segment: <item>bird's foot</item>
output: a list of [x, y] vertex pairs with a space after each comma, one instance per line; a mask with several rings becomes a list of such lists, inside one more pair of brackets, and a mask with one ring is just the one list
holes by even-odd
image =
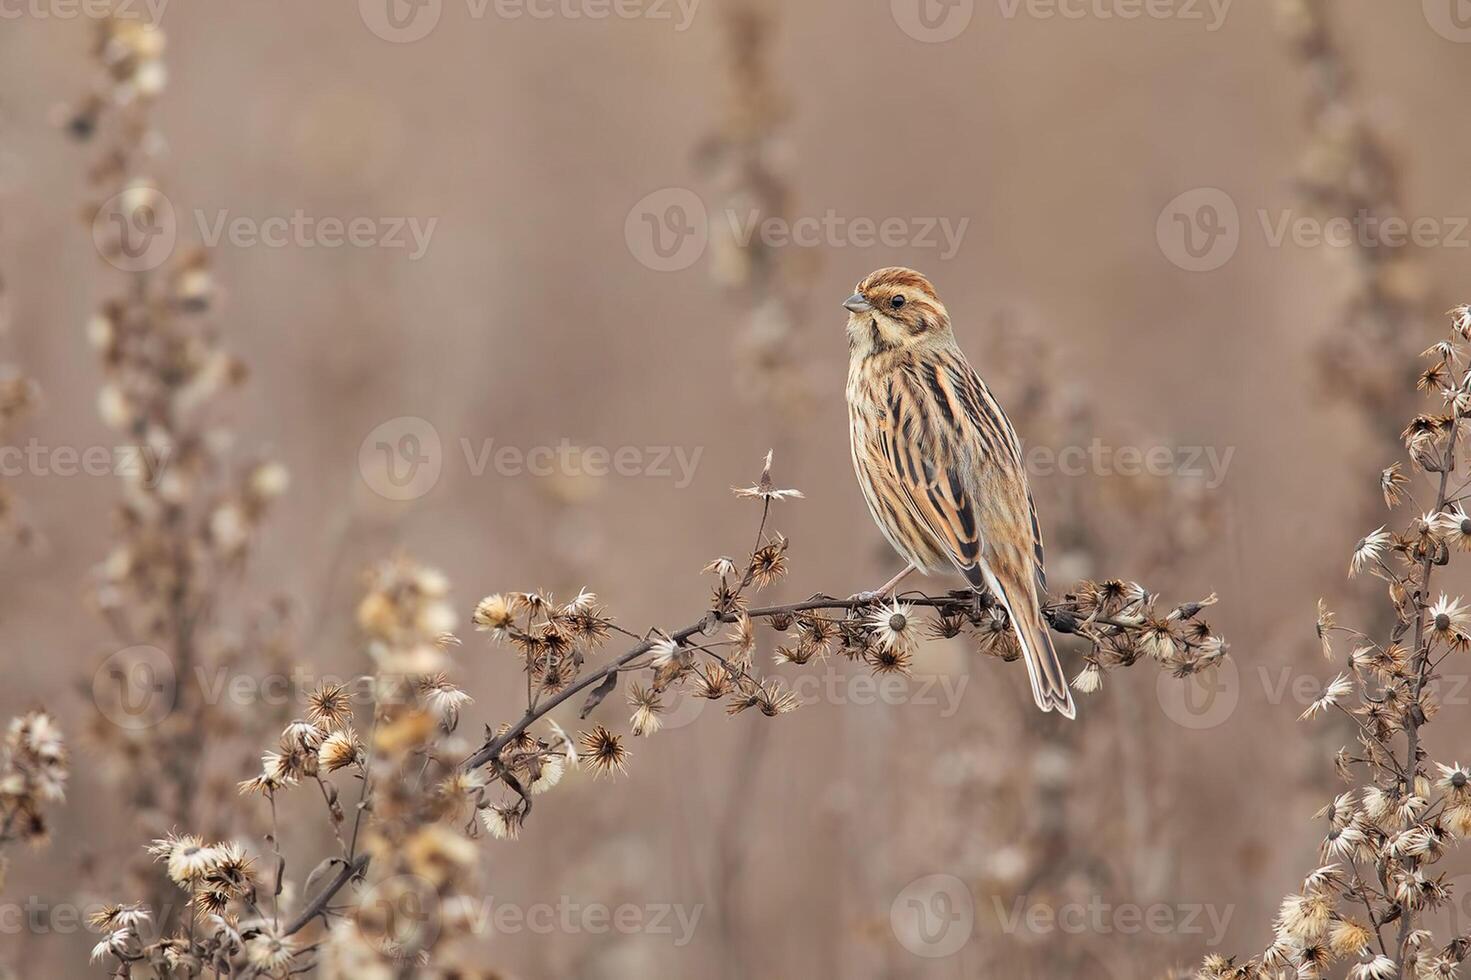
[[910, 563], [905, 569], [876, 591], [861, 592], [849, 597], [849, 603], [873, 604], [881, 602], [890, 597], [900, 583], [912, 573], [916, 568]]

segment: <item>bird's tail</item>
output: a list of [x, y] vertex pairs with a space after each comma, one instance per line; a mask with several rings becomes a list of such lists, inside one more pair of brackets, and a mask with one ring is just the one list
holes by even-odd
[[1067, 719], [1075, 719], [1076, 710], [1063, 666], [1053, 645], [1049, 631], [1043, 619], [1037, 598], [1030, 590], [1016, 589], [1010, 593], [991, 570], [983, 566], [984, 580], [1006, 610], [1020, 645], [1036, 704], [1045, 712], [1055, 710]]

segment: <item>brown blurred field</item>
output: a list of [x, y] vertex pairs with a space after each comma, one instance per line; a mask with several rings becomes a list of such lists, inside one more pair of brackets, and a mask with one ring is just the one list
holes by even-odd
[[[427, 250], [219, 246], [213, 260], [226, 297], [220, 322], [253, 376], [229, 409], [242, 452], [265, 445], [294, 477], [253, 558], [242, 601], [282, 592], [296, 601], [313, 670], [360, 670], [351, 621], [359, 566], [400, 549], [449, 574], [463, 619], [487, 591], [594, 588], [629, 628], [684, 625], [707, 600], [702, 564], [748, 546], [755, 514], [728, 489], [750, 483], [775, 445], [778, 482], [806, 493], [775, 516], [794, 544], [784, 598], [870, 589], [895, 571], [852, 480], [841, 391], [847, 362], [840, 302], [867, 271], [895, 263], [921, 268], [939, 285], [968, 353], [1004, 399], [1026, 379], [987, 371], [988, 330], [1007, 317], [1056, 347], [1049, 384], [1092, 398], [1112, 440], [1232, 451], [1210, 540], [1179, 574], [1145, 581], [1174, 600], [1219, 592], [1212, 622], [1232, 643], [1237, 703], [1209, 728], [1180, 725], [1165, 712], [1152, 666], [1118, 672], [1082, 705], [1067, 782], [1077, 818], [1126, 824], [1103, 845], [1112, 901], [1230, 915], [1218, 948], [1206, 932], [1051, 934], [1042, 943], [1085, 943], [1100, 975], [1142, 980], [1209, 951], [1253, 953], [1266, 944], [1275, 903], [1312, 865], [1337, 737], [1303, 725], [1283, 679], [1330, 677], [1312, 634], [1319, 594], [1352, 611], [1376, 587], [1343, 579], [1382, 460], [1355, 417], [1323, 399], [1313, 351], [1332, 332], [1344, 267], [1330, 248], [1270, 247], [1256, 213], [1300, 209], [1290, 179], [1302, 148], [1303, 85], [1266, 4], [1235, 3], [1218, 31], [1178, 20], [1040, 19], [983, 2], [959, 38], [931, 46], [906, 37], [884, 2], [784, 4], [770, 65], [793, 113], [779, 152], [795, 215], [970, 220], [954, 258], [925, 247], [790, 248], [792, 262], [815, 263], [799, 345], [816, 387], [810, 412], [795, 423], [737, 390], [738, 301], [711, 281], [708, 259], [676, 273], [647, 269], [624, 241], [629, 211], [650, 192], [677, 186], [713, 199], [694, 150], [721, 122], [720, 0], [704, 0], [684, 33], [667, 21], [473, 17], [452, 1], [428, 38], [396, 45], [373, 35], [350, 2], [169, 5], [170, 80], [157, 120], [171, 147], [162, 179], [177, 208], [258, 218], [291, 215], [437, 218]], [[920, 703], [852, 704], [852, 687], [775, 721], [707, 710], [697, 723], [634, 745], [631, 778], [596, 787], [586, 777], [541, 804], [519, 843], [486, 842], [486, 879], [497, 902], [700, 906], [687, 946], [666, 935], [512, 930], [486, 938], [486, 960], [515, 976], [993, 976], [998, 956], [1028, 958], [1037, 942], [982, 926], [958, 954], [932, 959], [911, 954], [890, 930], [891, 905], [911, 882], [936, 873], [976, 877], [1005, 845], [1006, 775], [1030, 764], [1052, 719], [1032, 719], [1021, 669], [941, 644], [925, 649], [924, 671], [968, 680], [954, 713]], [[0, 265], [10, 286], [14, 325], [6, 359], [40, 381], [45, 401], [20, 436], [51, 446], [113, 446], [95, 408], [99, 376], [82, 324], [120, 277], [99, 260], [83, 220], [86, 156], [56, 128], [57, 109], [87, 88], [88, 23], [25, 14], [0, 24]], [[30, 474], [12, 480], [45, 544], [2, 556], [0, 716], [45, 702], [73, 735], [90, 711], [90, 670], [113, 641], [83, 604], [89, 570], [107, 553], [113, 478]], [[1401, 157], [1407, 214], [1449, 221], [1471, 213], [1471, 132], [1462, 124], [1471, 48], [1437, 35], [1417, 5], [1344, 0], [1335, 11], [1371, 115]], [[48, 851], [18, 856], [5, 901], [73, 902], [96, 896], [81, 870], [94, 855], [138, 846], [76, 737], [72, 784]], [[579, 481], [471, 471], [460, 442], [532, 449], [566, 440], [585, 447], [675, 447], [700, 457], [691, 482], [651, 476]], [[1224, 189], [1243, 215], [1240, 251], [1216, 272], [1184, 272], [1161, 252], [1155, 222], [1175, 196], [1202, 186]], [[374, 428], [406, 415], [428, 419], [443, 442], [442, 475], [429, 493], [407, 503], [383, 500], [360, 474], [359, 447]], [[473, 730], [516, 714], [521, 674], [464, 626], [460, 660]], [[7, 927], [0, 950], [29, 976], [85, 976], [88, 935]], [[1442, 308], [1471, 299], [1465, 245], [1426, 251]], [[1463, 700], [1431, 738], [1448, 758], [1471, 732]], [[1036, 477], [1044, 503], [1069, 479], [1085, 508], [1101, 475]], [[1146, 579], [1127, 554], [1093, 573]], [[950, 792], [956, 767], [976, 779], [976, 796]], [[996, 912], [976, 891], [981, 921]]]

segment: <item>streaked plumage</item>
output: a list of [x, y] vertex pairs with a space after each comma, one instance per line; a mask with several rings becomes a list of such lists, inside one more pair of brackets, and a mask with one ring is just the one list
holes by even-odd
[[847, 391], [852, 455], [859, 483], [874, 520], [894, 549], [920, 571], [958, 570], [976, 591], [989, 590], [1007, 611], [1023, 653], [1037, 705], [1072, 718], [1076, 713], [1065, 675], [1040, 610], [1045, 587], [1042, 539], [1016, 433], [1004, 412], [957, 346], [947, 312], [926, 277], [908, 268], [886, 268], [867, 277], [847, 303], [851, 357]]

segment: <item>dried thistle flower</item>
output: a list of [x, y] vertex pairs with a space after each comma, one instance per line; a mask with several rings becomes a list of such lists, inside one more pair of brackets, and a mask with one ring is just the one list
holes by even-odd
[[630, 754], [622, 742], [622, 737], [613, 733], [600, 725], [579, 735], [579, 744], [588, 764], [593, 767], [595, 775], [627, 774], [626, 762]]
[[348, 727], [353, 715], [352, 695], [345, 685], [324, 682], [320, 684], [307, 696], [307, 714], [309, 719], [317, 725], [328, 730], [340, 730]]
[[920, 627], [915, 618], [914, 607], [895, 600], [887, 606], [879, 606], [868, 618], [866, 622], [872, 632], [873, 642], [882, 651], [911, 653], [916, 646]]
[[651, 735], [658, 731], [662, 724], [660, 716], [663, 706], [659, 692], [635, 683], [631, 686], [627, 701], [633, 710], [630, 720], [630, 727], [635, 736]]
[[0, 849], [11, 842], [44, 843], [48, 835], [46, 809], [64, 800], [69, 770], [67, 749], [59, 728], [49, 714], [42, 709], [11, 720], [0, 748]]
[[801, 491], [793, 489], [777, 489], [772, 479], [771, 472], [774, 451], [768, 451], [764, 461], [764, 467], [760, 480], [756, 485], [745, 488], [733, 488], [733, 492], [739, 497], [758, 498], [768, 502], [790, 499], [801, 499], [805, 496]]

